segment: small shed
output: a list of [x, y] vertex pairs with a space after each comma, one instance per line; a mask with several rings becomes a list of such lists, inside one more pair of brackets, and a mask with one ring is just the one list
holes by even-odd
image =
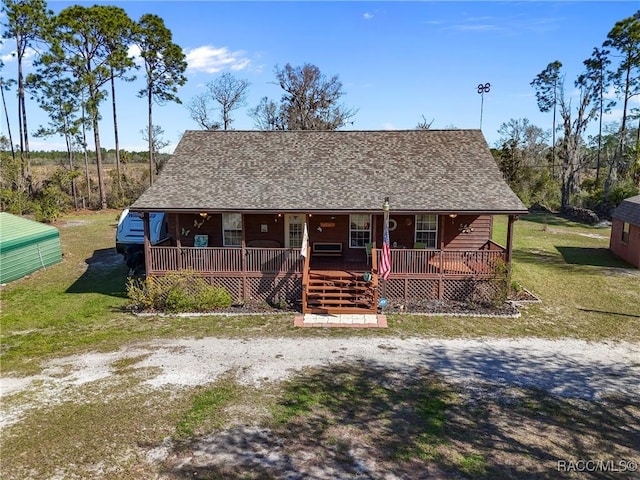
[[612, 224], [610, 242], [610, 249], [613, 253], [631, 264], [637, 268], [640, 268], [640, 195], [625, 199], [614, 211], [612, 215]]
[[0, 283], [4, 284], [18, 279], [38, 270], [60, 262], [62, 258], [60, 236], [57, 228], [4, 212], [0, 212]]

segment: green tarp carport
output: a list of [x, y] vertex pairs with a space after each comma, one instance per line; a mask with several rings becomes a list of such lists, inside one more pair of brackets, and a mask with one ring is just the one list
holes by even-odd
[[4, 212], [0, 212], [0, 283], [7, 283], [25, 276], [35, 271], [62, 261], [62, 256], [59, 232], [57, 228]]

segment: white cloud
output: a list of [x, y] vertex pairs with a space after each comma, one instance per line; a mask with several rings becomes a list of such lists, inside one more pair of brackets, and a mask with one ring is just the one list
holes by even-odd
[[363, 15], [363, 18], [366, 20], [370, 20], [374, 18], [374, 14], [369, 12], [365, 12]]
[[5, 54], [0, 56], [0, 60], [5, 64], [15, 60], [15, 52], [11, 52], [7, 54]]
[[610, 112], [605, 112], [603, 115], [603, 123], [618, 123], [622, 121], [622, 108], [615, 108], [608, 111]]
[[[6, 64], [17, 60], [17, 52], [14, 48], [6, 53], [0, 55], [0, 60]], [[37, 51], [32, 48], [27, 48], [24, 52], [23, 58], [23, 62], [28, 65], [32, 61], [30, 60], [34, 58], [38, 55]]]
[[135, 64], [139, 66], [143, 66], [144, 62], [141, 56], [141, 51], [138, 45], [132, 44], [134, 45], [129, 46], [127, 53], [127, 56], [133, 59]]
[[127, 53], [128, 57], [137, 58], [139, 58], [141, 54], [141, 51], [138, 45], [132, 44], [134, 45], [129, 46]]
[[470, 31], [468, 32], [477, 31], [479, 32], [484, 31], [497, 31], [501, 29], [501, 28], [494, 24], [477, 24], [473, 25], [469, 24], [460, 24], [453, 27], [455, 29], [461, 31]]
[[382, 129], [385, 130], [397, 130], [396, 126], [393, 123], [389, 122], [385, 122], [384, 124], [383, 122]]
[[231, 52], [227, 47], [217, 47], [209, 45], [205, 45], [197, 48], [185, 50], [189, 70], [194, 71], [200, 71], [208, 73], [217, 73], [225, 69], [237, 71], [247, 68], [250, 64], [250, 60], [244, 56], [244, 51], [239, 51]]

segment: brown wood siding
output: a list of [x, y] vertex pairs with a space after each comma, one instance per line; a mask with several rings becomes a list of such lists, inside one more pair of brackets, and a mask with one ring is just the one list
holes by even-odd
[[[474, 216], [460, 215], [453, 219], [446, 215], [440, 215], [437, 248], [473, 250], [479, 249], [491, 238], [492, 216], [488, 215]], [[309, 215], [309, 242], [341, 243], [343, 248], [342, 258], [347, 261], [361, 261], [367, 258], [364, 249], [349, 247], [349, 215]], [[196, 226], [204, 219], [197, 214], [182, 213], [178, 214], [172, 213], [168, 217], [170, 235], [174, 236], [176, 231], [176, 222], [178, 222], [177, 230], [183, 247], [193, 246], [195, 234], [205, 234], [209, 236], [209, 247], [222, 246], [222, 214], [209, 214], [209, 220], [205, 220], [201, 227]], [[284, 228], [284, 215], [279, 217], [274, 214], [244, 215], [245, 241], [260, 240], [274, 241], [284, 248], [285, 235]], [[396, 248], [413, 248], [415, 236], [415, 215], [390, 214], [390, 218], [396, 221], [396, 228], [389, 233], [392, 246], [396, 243]], [[376, 231], [372, 231], [372, 237], [378, 247], [382, 246], [383, 236], [383, 215], [372, 215], [372, 222], [376, 227]], [[469, 224], [474, 231], [462, 234], [459, 230], [461, 224]], [[261, 232], [262, 224], [267, 225], [267, 232]], [[190, 232], [182, 235], [182, 229]], [[323, 224], [322, 231], [317, 230]]]
[[[444, 216], [443, 230], [440, 234], [443, 241], [443, 248], [450, 249], [473, 250], [481, 248], [491, 237], [492, 220], [492, 216], [488, 215], [475, 216], [459, 215], [453, 219], [448, 216]], [[460, 231], [461, 225], [468, 225], [474, 230], [468, 233], [464, 233]]]
[[[392, 248], [407, 248], [412, 249], [414, 245], [415, 231], [414, 233], [415, 223], [415, 215], [390, 215], [390, 220], [395, 220], [396, 226], [394, 230], [390, 231], [389, 235]], [[383, 217], [382, 214], [379, 218], [378, 225], [380, 225], [380, 230], [378, 246], [382, 246], [383, 236]]]
[[612, 224], [610, 242], [610, 250], [615, 254], [637, 268], [640, 268], [640, 226], [634, 225], [630, 225], [629, 230], [629, 239], [627, 243], [622, 242], [623, 221], [617, 219], [613, 219]]
[[[279, 248], [284, 248], [284, 225], [285, 223], [284, 216], [279, 216], [272, 214], [259, 214], [254, 215], [244, 215], [245, 242], [259, 240], [263, 240], [277, 242]], [[261, 232], [261, 225], [267, 225], [267, 232]]]
[[183, 247], [190, 247], [194, 245], [194, 241], [195, 235], [208, 235], [208, 246], [213, 247], [222, 246], [222, 216], [219, 214], [208, 214], [208, 221], [196, 213], [172, 213], [167, 216], [169, 234], [173, 237], [172, 244], [176, 245], [176, 233]]
[[[313, 215], [309, 217], [309, 242], [311, 246], [314, 242], [331, 243], [342, 243], [342, 259], [346, 261], [359, 261], [366, 260], [366, 253], [364, 248], [360, 249], [352, 249], [349, 245], [349, 215]], [[319, 226], [323, 231], [317, 230]]]

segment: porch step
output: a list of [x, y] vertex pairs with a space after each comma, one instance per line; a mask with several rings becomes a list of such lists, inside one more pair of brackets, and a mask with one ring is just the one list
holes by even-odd
[[376, 313], [367, 308], [351, 308], [347, 307], [337, 308], [321, 308], [313, 307], [308, 309], [307, 313], [316, 314], [329, 314], [333, 315], [348, 314], [357, 314], [359, 315]]
[[369, 285], [365, 282], [347, 278], [341, 278], [332, 277], [328, 278], [309, 278], [309, 284], [314, 285], [332, 285], [353, 286], [353, 285], [364, 286], [362, 287]]
[[312, 288], [329, 291], [342, 290], [366, 291], [371, 289], [371, 285], [362, 285], [350, 283], [338, 284], [331, 282], [321, 283], [323, 282], [310, 282], [307, 287]]
[[328, 313], [332, 314], [347, 313], [355, 313], [360, 314], [377, 312], [376, 297], [373, 285], [364, 281], [361, 273], [357, 273], [342, 271], [310, 271], [308, 276], [309, 280], [307, 286], [305, 312], [310, 313]]
[[365, 297], [371, 297], [370, 292], [365, 291], [353, 292], [349, 292], [341, 291], [343, 292], [335, 291], [337, 292], [314, 291], [308, 291], [308, 297], [336, 298], [342, 298]]

